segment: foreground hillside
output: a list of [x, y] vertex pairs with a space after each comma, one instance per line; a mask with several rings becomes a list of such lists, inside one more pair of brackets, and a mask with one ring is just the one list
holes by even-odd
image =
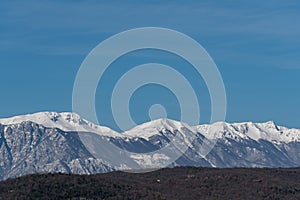
[[57, 174], [41, 174], [29, 175], [14, 179], [9, 179], [0, 183], [0, 199], [63, 199], [100, 199], [300, 199], [300, 168], [280, 169], [253, 169], [247, 168], [220, 169], [206, 168], [184, 167], [169, 169], [164, 169], [148, 173], [143, 173], [137, 174], [121, 172], [114, 172], [102, 174], [89, 175]]

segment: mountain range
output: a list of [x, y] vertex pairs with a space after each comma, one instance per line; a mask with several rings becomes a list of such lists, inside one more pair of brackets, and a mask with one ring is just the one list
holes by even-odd
[[41, 112], [35, 114], [23, 115], [10, 118], [0, 119], [0, 180], [35, 173], [51, 173], [58, 172], [82, 174], [88, 174], [101, 173], [118, 170], [143, 169], [151, 169], [160, 166], [168, 167], [181, 166], [195, 166], [229, 168], [234, 167], [300, 167], [300, 129], [291, 129], [277, 125], [272, 121], [261, 123], [246, 122], [242, 123], [230, 123], [220, 122], [195, 126], [190, 126], [182, 122], [168, 119], [159, 119], [142, 124], [122, 133], [117, 132], [109, 128], [93, 124], [74, 113], [68, 112], [59, 113], [55, 112]]

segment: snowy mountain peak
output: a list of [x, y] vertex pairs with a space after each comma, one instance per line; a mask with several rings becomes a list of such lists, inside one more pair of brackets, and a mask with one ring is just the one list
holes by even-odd
[[251, 139], [257, 141], [261, 139], [273, 142], [283, 142], [287, 143], [292, 142], [296, 142], [300, 141], [300, 129], [290, 129], [276, 125], [274, 121], [269, 121], [262, 123], [245, 122], [239, 123], [232, 123], [232, 124], [224, 122], [217, 122], [213, 124], [209, 125], [201, 125], [194, 127], [197, 131], [203, 134], [207, 137], [210, 138], [212, 134], [208, 132], [213, 130], [215, 138], [229, 138], [237, 140], [244, 139]]
[[194, 132], [195, 130], [185, 123], [174, 120], [164, 118], [160, 118], [149, 122], [144, 123], [133, 128], [129, 130], [124, 132], [123, 135], [131, 137], [141, 137], [145, 139], [149, 139], [152, 136], [160, 134], [160, 132], [164, 132], [166, 130], [173, 132], [176, 130], [180, 130], [183, 128], [185, 128], [189, 129]]
[[60, 113], [54, 112], [38, 112], [38, 113], [23, 115], [13, 117], [9, 118], [0, 119], [0, 123], [5, 124], [16, 124], [25, 121], [32, 121], [38, 123], [51, 123], [59, 121], [63, 119], [64, 121], [68, 121], [69, 123], [78, 124], [82, 122], [81, 118], [78, 114], [69, 112], [64, 112]]
[[265, 123], [264, 123], [266, 128], [274, 129], [279, 130], [279, 129], [275, 122], [273, 121], [269, 121]]
[[106, 127], [96, 125], [82, 118], [78, 114], [71, 112], [64, 112], [60, 113], [56, 112], [39, 112], [37, 113], [17, 116], [9, 118], [0, 119], [0, 124], [6, 125], [17, 124], [26, 121], [30, 121], [44, 126], [48, 128], [56, 128], [60, 129], [64, 131], [83, 132], [91, 132], [96, 133], [101, 135], [105, 135], [115, 137], [122, 137], [122, 135]]

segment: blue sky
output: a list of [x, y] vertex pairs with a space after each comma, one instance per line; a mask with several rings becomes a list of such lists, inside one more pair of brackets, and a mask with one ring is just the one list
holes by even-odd
[[[113, 35], [132, 28], [151, 26], [170, 28], [184, 33], [198, 41], [208, 52], [214, 60], [222, 74], [227, 94], [227, 112], [226, 121], [252, 121], [259, 122], [273, 120], [278, 124], [287, 126], [300, 128], [300, 2], [294, 1], [242, 1], [191, 1], [47, 1], [0, 1], [0, 69], [1, 74], [0, 83], [1, 94], [0, 103], [0, 117], [7, 117], [15, 115], [43, 111], [72, 111], [72, 89], [77, 71], [87, 54], [100, 42]], [[141, 52], [135, 52], [119, 59], [111, 68], [100, 82], [98, 87], [99, 91], [96, 96], [98, 117], [102, 124], [117, 129], [109, 109], [109, 99], [114, 82], [121, 73], [118, 67], [122, 65], [127, 70], [136, 65], [151, 62], [164, 63], [179, 69], [188, 64], [173, 55], [162, 52], [146, 50]], [[131, 105], [133, 118], [138, 123], [149, 120], [147, 110], [152, 103], [160, 103], [169, 108], [168, 117], [176, 119], [180, 116], [176, 99], [167, 89], [157, 86], [145, 86], [136, 92], [132, 98]], [[210, 105], [209, 96], [202, 80], [195, 77], [193, 72], [185, 67], [182, 73], [191, 79], [197, 90], [197, 94], [201, 101], [201, 123], [208, 123], [210, 116]]]

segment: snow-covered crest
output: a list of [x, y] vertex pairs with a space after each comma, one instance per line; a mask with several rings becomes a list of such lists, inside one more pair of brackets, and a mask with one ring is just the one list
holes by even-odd
[[103, 126], [96, 125], [80, 117], [78, 114], [70, 112], [64, 112], [60, 113], [56, 112], [39, 112], [37, 113], [17, 116], [9, 118], [0, 119], [0, 124], [9, 125], [14, 124], [18, 124], [25, 121], [30, 121], [44, 126], [48, 128], [56, 128], [60, 129], [64, 131], [73, 132], [71, 131], [78, 132], [91, 132], [96, 133], [101, 135], [105, 135], [115, 137], [122, 137], [122, 135], [118, 133], [107, 127]]
[[242, 138], [246, 139], [249, 138], [257, 141], [260, 139], [266, 140], [272, 142], [283, 142], [287, 143], [292, 142], [300, 142], [300, 129], [291, 129], [281, 126], [277, 126], [274, 121], [267, 121], [269, 122], [261, 123], [246, 122], [238, 123], [232, 123], [232, 124], [224, 122], [218, 122], [213, 124], [207, 125], [201, 125], [193, 127], [198, 131], [203, 134], [209, 138], [208, 132], [210, 128], [214, 127], [214, 130], [217, 130], [216, 138], [223, 138], [225, 137], [235, 139]]
[[26, 121], [31, 121], [49, 128], [58, 128], [64, 131], [93, 132], [102, 135], [113, 137], [137, 137], [147, 139], [166, 130], [173, 132], [175, 130], [179, 130], [184, 127], [200, 133], [209, 138], [213, 136], [207, 131], [212, 130], [218, 132], [213, 135], [218, 138], [226, 137], [235, 138], [243, 138], [245, 139], [250, 138], [257, 141], [261, 139], [274, 142], [287, 142], [300, 141], [300, 129], [290, 129], [282, 126], [278, 126], [272, 121], [261, 123], [246, 122], [238, 123], [233, 123], [219, 122], [212, 124], [199, 125], [191, 128], [189, 125], [181, 122], [169, 119], [159, 119], [144, 123], [133, 128], [123, 133], [119, 133], [107, 127], [94, 124], [82, 118], [77, 113], [67, 112], [58, 113], [56, 112], [40, 112], [33, 114], [23, 115], [7, 118], [0, 119], [0, 124], [8, 125], [11, 124], [17, 124]]

